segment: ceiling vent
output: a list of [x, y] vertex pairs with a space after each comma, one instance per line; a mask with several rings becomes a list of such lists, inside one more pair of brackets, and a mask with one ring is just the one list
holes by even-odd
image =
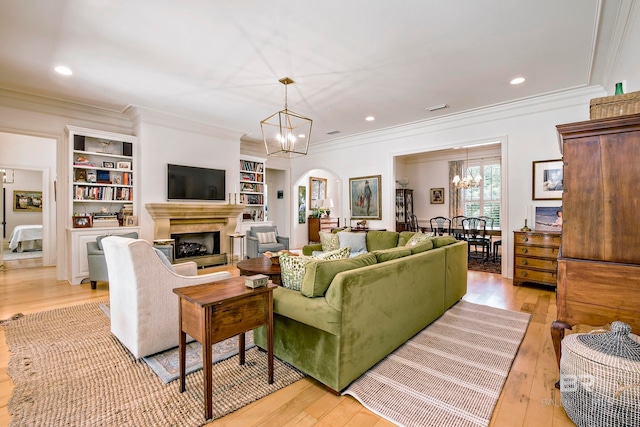
[[333, 130], [335, 131], [331, 131], [326, 134], [330, 135], [334, 135], [340, 133], [340, 131], [338, 130]]
[[441, 105], [437, 105], [429, 107], [426, 108], [427, 111], [434, 111], [447, 108], [450, 107], [446, 104], [439, 104]]

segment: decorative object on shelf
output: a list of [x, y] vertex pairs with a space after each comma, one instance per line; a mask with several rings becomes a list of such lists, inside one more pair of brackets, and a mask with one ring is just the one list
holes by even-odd
[[399, 180], [396, 180], [396, 183], [400, 185], [402, 189], [406, 189], [408, 187], [409, 183], [409, 181], [407, 177], [403, 177]]
[[268, 276], [261, 274], [256, 274], [258, 275], [247, 276], [245, 279], [245, 286], [253, 289], [265, 286], [267, 285], [269, 280]]
[[623, 90], [623, 86], [622, 82], [619, 82], [615, 84], [615, 95], [620, 95], [624, 94]]
[[334, 205], [333, 200], [329, 198], [330, 199], [322, 199], [319, 201], [320, 209], [321, 212], [328, 216], [330, 215], [330, 211], [333, 206], [334, 208]]
[[97, 176], [95, 171], [88, 171], [86, 177], [86, 181], [89, 183], [96, 183], [97, 181]]
[[292, 111], [288, 110], [287, 89], [288, 85], [295, 83], [292, 79], [286, 77], [279, 80], [285, 87], [285, 100], [284, 109], [268, 117], [260, 122], [267, 155], [272, 156], [290, 158], [306, 155], [308, 150], [312, 124], [312, 120], [296, 113]]
[[382, 220], [381, 203], [381, 175], [375, 176], [370, 176], [353, 178], [349, 178], [350, 213], [352, 219], [367, 219]]
[[111, 140], [103, 139], [98, 139], [98, 140], [103, 146], [102, 152], [108, 154], [112, 153], [111, 152], [111, 147], [112, 142]]
[[536, 161], [533, 162], [533, 183], [532, 196], [533, 200], [561, 200], [563, 188], [563, 166], [561, 158], [556, 160]]
[[444, 204], [444, 188], [431, 188], [430, 191], [430, 203], [433, 204]]
[[92, 227], [92, 218], [90, 215], [86, 214], [87, 215], [76, 215], [72, 216], [73, 229], [74, 228], [88, 228]]
[[452, 181], [455, 187], [459, 189], [462, 188], [478, 187], [483, 179], [479, 172], [476, 177], [473, 177], [469, 168], [468, 153], [468, 147], [466, 150], [466, 160], [465, 164], [466, 170], [466, 174], [463, 173], [463, 179], [458, 175], [455, 176]]
[[138, 221], [137, 216], [129, 215], [124, 217], [124, 226], [136, 226], [138, 225]]
[[13, 207], [13, 212], [42, 212], [42, 191], [35, 191], [13, 190], [13, 196], [14, 200]]
[[106, 168], [115, 168], [115, 166], [114, 162], [110, 162], [109, 160], [109, 162], [105, 161], [104, 163], [103, 161], [103, 167]]
[[359, 228], [366, 228], [367, 224], [367, 220], [365, 219], [362, 220], [357, 222], [356, 225]]
[[525, 232], [531, 231], [532, 230], [528, 227], [527, 223], [527, 219], [524, 220], [524, 226], [519, 230]]
[[605, 97], [590, 99], [590, 120], [630, 115], [640, 113], [640, 91], [636, 91], [625, 94], [618, 94]]
[[123, 169], [130, 170], [131, 168], [131, 162], [117, 162], [117, 168], [119, 169]]

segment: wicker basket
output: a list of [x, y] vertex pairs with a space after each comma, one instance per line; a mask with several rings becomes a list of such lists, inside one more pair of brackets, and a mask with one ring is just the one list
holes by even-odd
[[578, 427], [640, 426], [640, 345], [629, 337], [630, 327], [622, 322], [613, 322], [610, 332], [599, 334], [575, 334], [566, 336], [562, 342], [562, 354], [560, 368], [561, 402], [568, 416]]
[[599, 98], [595, 98], [590, 101], [590, 119], [596, 119], [607, 118], [625, 115], [640, 113], [640, 91], [636, 91], [627, 94], [611, 96]]

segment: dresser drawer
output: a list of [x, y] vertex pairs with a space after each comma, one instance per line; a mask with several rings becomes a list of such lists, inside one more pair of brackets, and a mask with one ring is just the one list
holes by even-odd
[[545, 247], [527, 246], [523, 246], [516, 244], [515, 249], [515, 253], [516, 257], [519, 255], [525, 255], [530, 256], [551, 258], [555, 259], [558, 255], [559, 248], [555, 247]]
[[515, 244], [518, 245], [537, 245], [559, 247], [561, 242], [561, 235], [557, 234], [541, 233], [516, 233]]
[[525, 281], [545, 283], [549, 284], [556, 285], [557, 280], [557, 276], [556, 272], [531, 270], [519, 267], [516, 267], [514, 274], [514, 281]]
[[557, 260], [553, 259], [527, 258], [529, 257], [516, 256], [515, 261], [515, 266], [520, 267], [534, 268], [548, 270], [556, 272], [557, 267]]

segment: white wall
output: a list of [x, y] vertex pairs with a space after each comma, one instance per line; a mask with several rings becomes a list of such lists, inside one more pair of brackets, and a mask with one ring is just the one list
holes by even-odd
[[6, 240], [8, 240], [14, 229], [17, 225], [39, 225], [43, 224], [43, 212], [27, 212], [14, 210], [14, 191], [42, 191], [43, 184], [42, 173], [41, 171], [34, 170], [14, 169], [14, 183], [5, 184], [6, 194], [5, 206], [6, 218]]

